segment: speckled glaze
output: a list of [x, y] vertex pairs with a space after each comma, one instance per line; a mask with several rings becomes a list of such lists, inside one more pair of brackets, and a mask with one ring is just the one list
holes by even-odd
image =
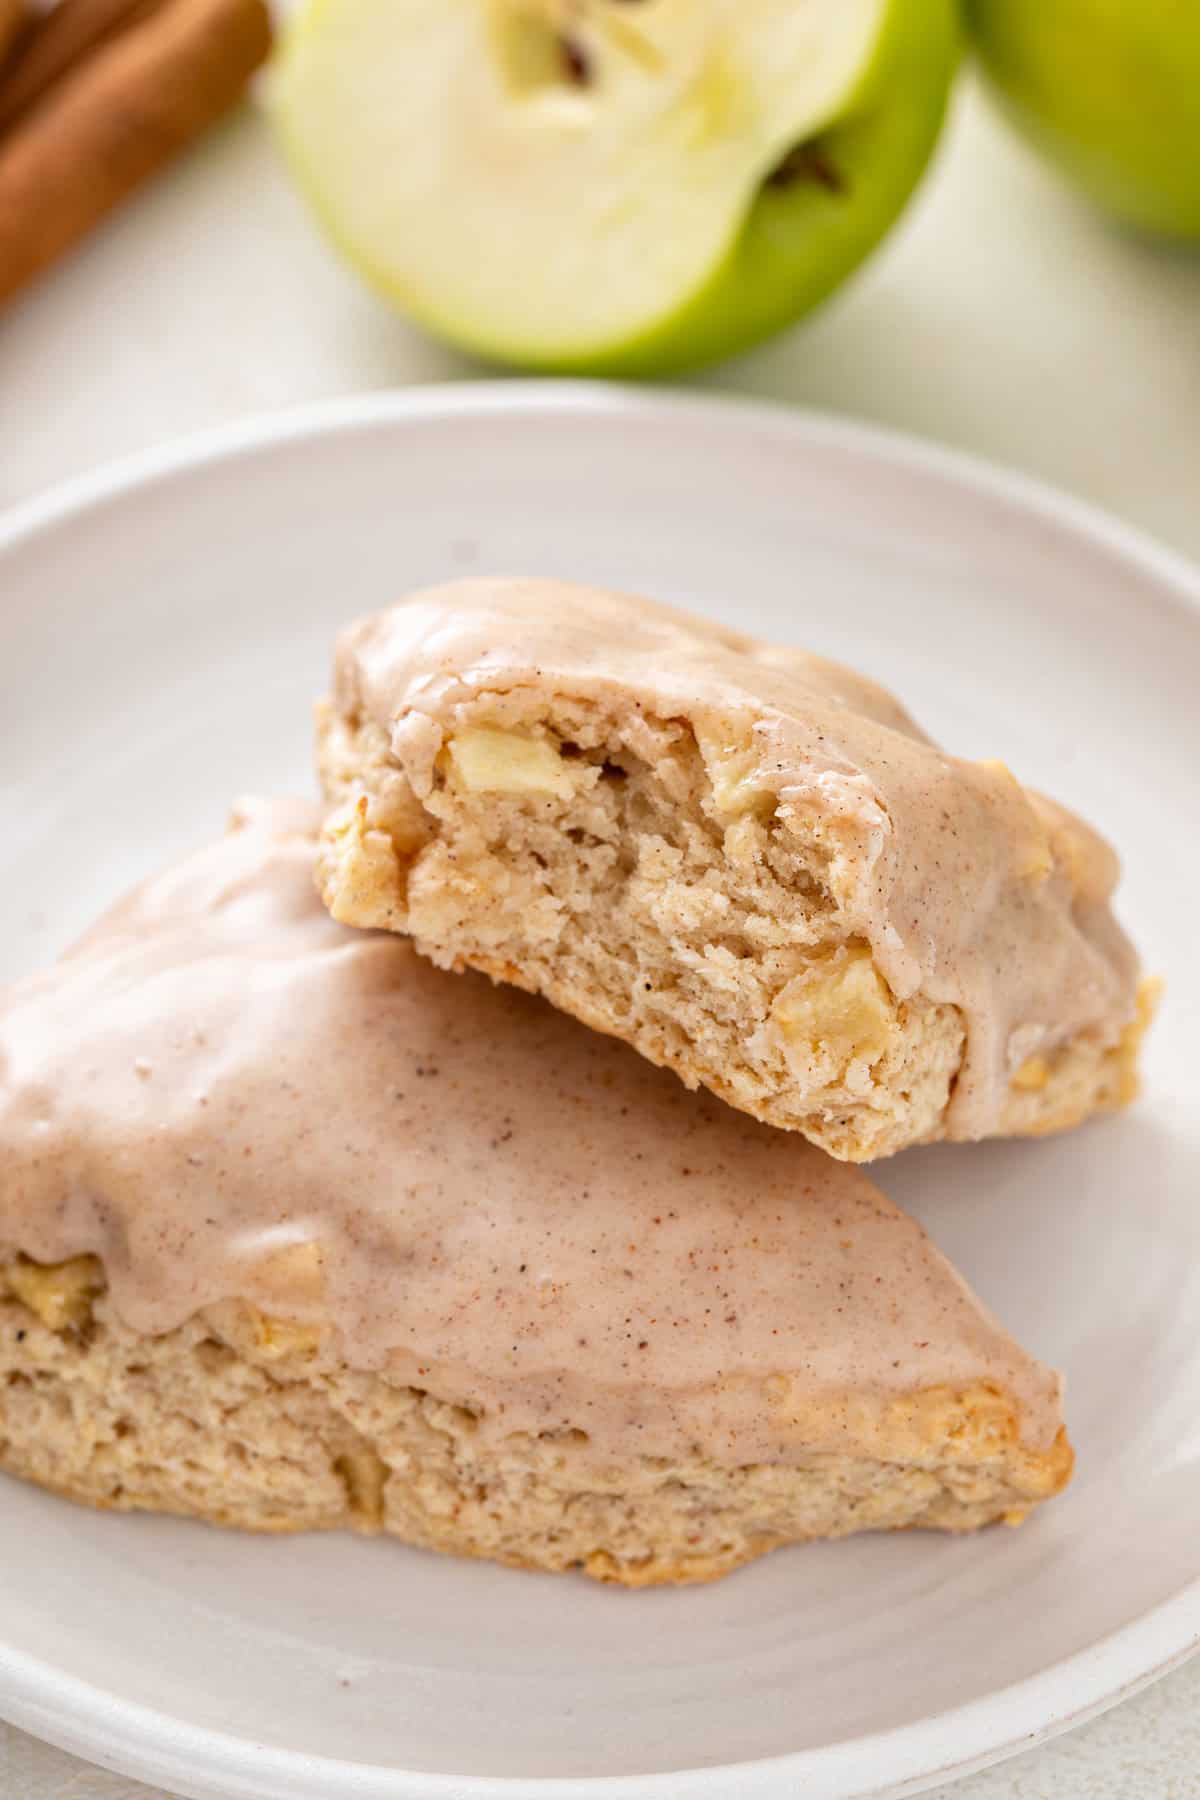
[[9, 989], [0, 1011], [0, 1241], [45, 1261], [92, 1251], [104, 1260], [116, 1309], [135, 1329], [155, 1334], [222, 1298], [326, 1326], [337, 1354], [357, 1368], [381, 1367], [483, 1409], [503, 1429], [583, 1429], [604, 1454], [634, 1447], [664, 1454], [695, 1445], [722, 1463], [787, 1458], [791, 1449], [869, 1443], [872, 1416], [911, 1390], [992, 1382], [1018, 1399], [1025, 1442], [1045, 1446], [1059, 1428], [1058, 1379], [1023, 1353], [984, 1310], [927, 1238], [862, 1176], [793, 1137], [762, 1127], [522, 993], [431, 968], [394, 935], [351, 932], [330, 922], [314, 894], [309, 810], [245, 807], [232, 835], [137, 889], [56, 966]]
[[1014, 1072], [1028, 1059], [1083, 1035], [1113, 1046], [1135, 1014], [1137, 959], [1109, 907], [1120, 869], [1112, 848], [1072, 814], [1021, 786], [1002, 762], [967, 762], [940, 751], [887, 691], [840, 666], [796, 649], [771, 646], [682, 612], [630, 597], [551, 581], [480, 579], [430, 589], [344, 632], [336, 657], [334, 700], [343, 715], [368, 717], [384, 729], [418, 796], [429, 790], [435, 757], [465, 705], [485, 693], [531, 688], [690, 722], [708, 757], [752, 747], [739, 778], [772, 801], [777, 826], [821, 843], [843, 933], [862, 937], [897, 1000], [915, 996], [961, 1009], [967, 1051], [946, 1114], [947, 1136], [980, 1138], [998, 1129]]

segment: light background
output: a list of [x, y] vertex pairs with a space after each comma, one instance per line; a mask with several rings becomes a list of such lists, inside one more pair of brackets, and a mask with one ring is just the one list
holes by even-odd
[[[697, 381], [700, 386], [837, 411], [911, 430], [1019, 467], [1100, 504], [1200, 560], [1200, 258], [1131, 241], [1097, 221], [1007, 136], [967, 81], [934, 171], [903, 225], [867, 271], [813, 323]], [[0, 507], [114, 456], [247, 414], [341, 393], [486, 373], [419, 337], [380, 305], [331, 259], [289, 190], [261, 119], [250, 112], [217, 134], [0, 321]], [[1089, 1726], [999, 1767], [936, 1791], [939, 1800], [1189, 1800], [1200, 1795], [1200, 1659]], [[150, 1800], [154, 1791], [89, 1767], [0, 1724], [0, 1793], [8, 1800]]]

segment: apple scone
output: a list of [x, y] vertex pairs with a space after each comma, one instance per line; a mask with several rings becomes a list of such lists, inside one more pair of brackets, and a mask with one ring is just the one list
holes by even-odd
[[332, 698], [320, 709], [320, 768], [329, 806], [319, 856], [320, 891], [336, 920], [405, 933], [438, 965], [475, 968], [529, 990], [763, 1121], [800, 1132], [839, 1159], [867, 1160], [918, 1142], [1061, 1130], [1131, 1097], [1139, 1026], [1137, 961], [1108, 904], [1119, 872], [1114, 852], [1080, 820], [1020, 784], [1001, 762], [967, 762], [942, 753], [886, 691], [839, 665], [631, 597], [550, 582], [478, 579], [431, 590], [346, 630], [339, 642]]
[[1072, 1468], [1056, 1377], [1014, 1344], [924, 1235], [860, 1174], [682, 1084], [519, 990], [437, 970], [398, 936], [347, 931], [330, 920], [313, 891], [314, 832], [295, 814], [249, 809], [227, 839], [140, 888], [55, 967], [11, 988], [0, 1003], [0, 1468], [97, 1507], [162, 1510], [265, 1531], [354, 1526], [421, 1546], [636, 1585], [710, 1579], [781, 1543], [916, 1525], [958, 1531], [1020, 1516], [1063, 1486]]

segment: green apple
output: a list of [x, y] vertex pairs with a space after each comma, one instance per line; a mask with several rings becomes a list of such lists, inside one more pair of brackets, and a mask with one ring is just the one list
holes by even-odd
[[381, 291], [431, 330], [483, 356], [539, 369], [639, 375], [663, 372], [725, 356], [787, 325], [825, 298], [876, 245], [903, 209], [935, 145], [958, 56], [955, 0], [309, 0], [285, 42], [275, 76], [273, 108], [295, 174], [334, 241]]
[[1105, 210], [1143, 230], [1183, 239], [1200, 239], [1200, 0], [967, 0], [967, 13], [983, 63], [1015, 124]]

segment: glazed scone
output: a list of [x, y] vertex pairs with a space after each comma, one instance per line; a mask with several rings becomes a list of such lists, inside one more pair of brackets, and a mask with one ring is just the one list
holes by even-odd
[[173, 1511], [262, 1530], [347, 1526], [390, 1532], [412, 1544], [638, 1585], [713, 1577], [780, 1543], [885, 1527], [973, 1528], [998, 1518], [1014, 1521], [1065, 1484], [1071, 1465], [1056, 1376], [1025, 1354], [986, 1312], [921, 1231], [857, 1172], [720, 1104], [520, 991], [438, 971], [397, 936], [346, 931], [327, 918], [312, 885], [313, 839], [268, 812], [134, 894], [56, 967], [9, 990], [0, 1022], [0, 1467], [93, 1505]]
[[470, 966], [527, 988], [759, 1119], [800, 1132], [840, 1159], [867, 1160], [925, 1140], [1060, 1130], [1132, 1096], [1138, 1023], [1136, 960], [1108, 905], [1119, 872], [1115, 855], [1088, 827], [1019, 783], [1001, 762], [969, 763], [943, 754], [886, 692], [846, 669], [793, 649], [776, 648], [644, 600], [549, 582], [480, 579], [431, 590], [346, 630], [338, 645], [333, 697], [320, 711], [320, 768], [330, 807], [319, 858], [320, 890], [337, 920], [409, 933], [423, 953], [445, 967]]

